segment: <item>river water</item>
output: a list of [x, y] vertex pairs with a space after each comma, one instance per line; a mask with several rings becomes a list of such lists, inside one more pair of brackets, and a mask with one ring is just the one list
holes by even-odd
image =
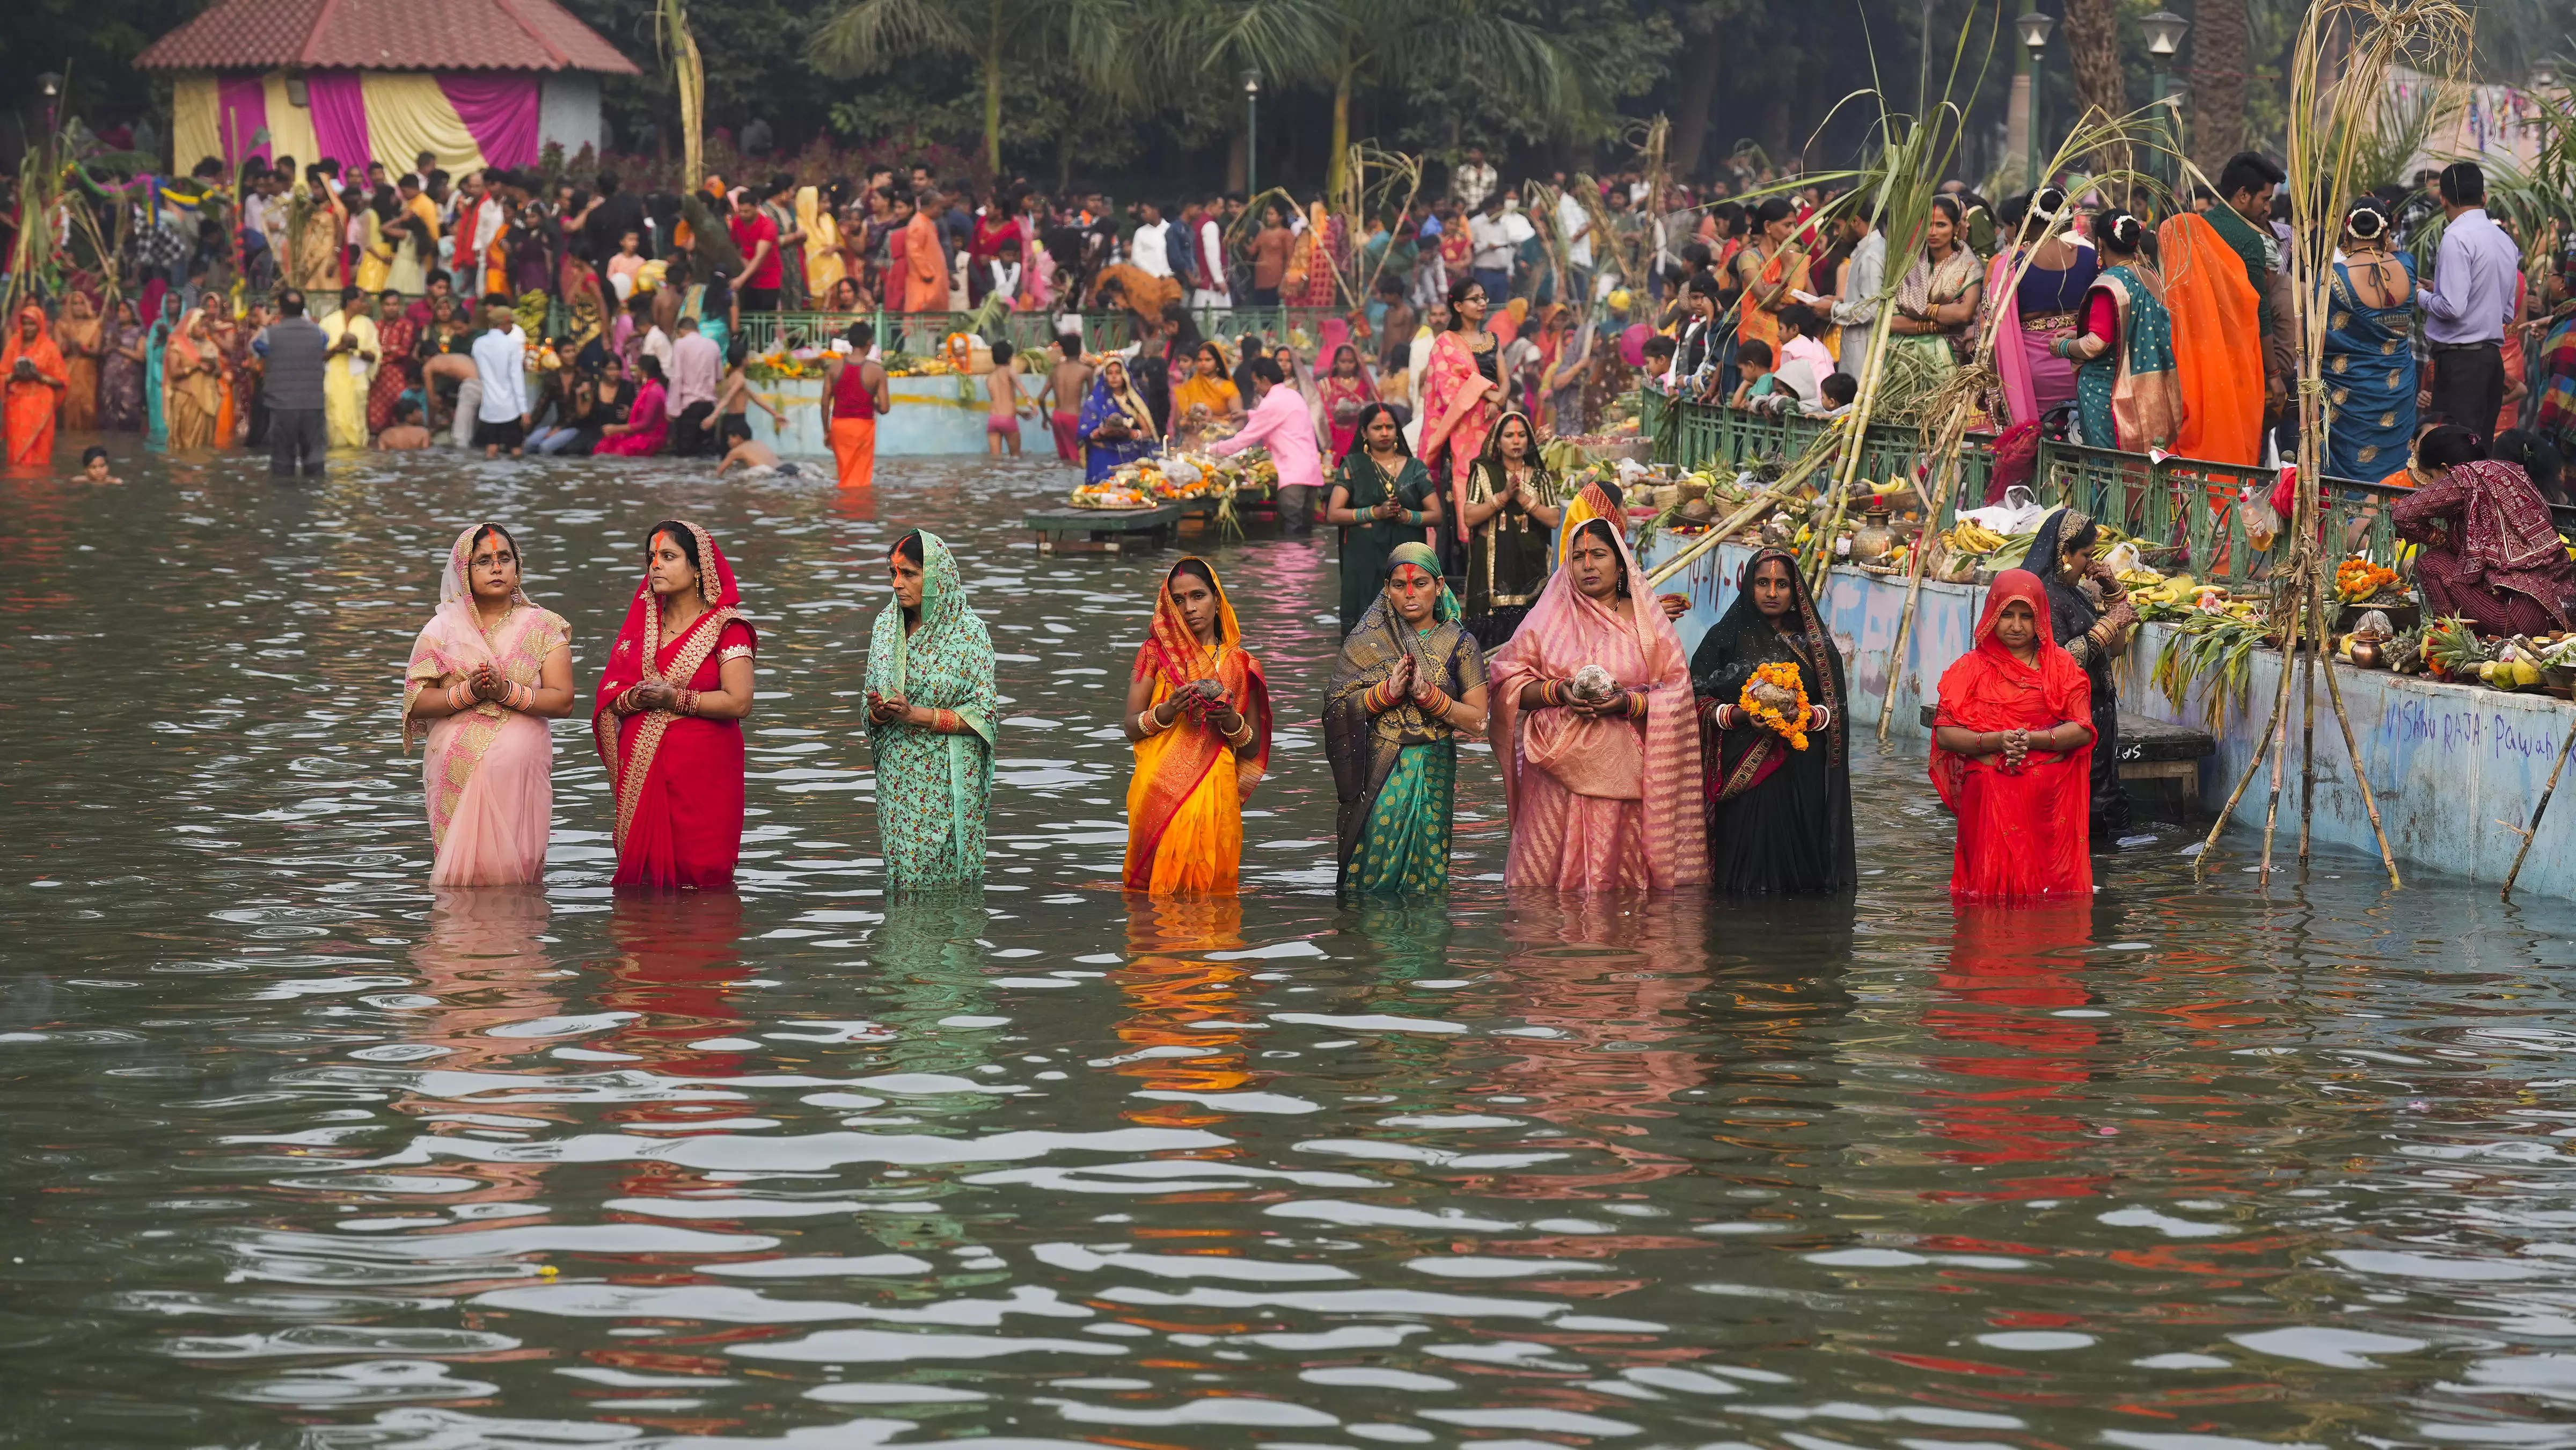
[[[1082, 1446], [2219, 1446], [2576, 1444], [2576, 1028], [2558, 972], [2576, 958], [2576, 911], [2429, 880], [2394, 895], [2349, 856], [2258, 893], [2239, 837], [2199, 886], [2173, 826], [2109, 861], [2090, 909], [1952, 914], [1947, 838], [1914, 749], [1860, 750], [1858, 902], [1782, 905], [1505, 900], [1500, 796], [1485, 754], [1462, 759], [1459, 888], [1444, 905], [1342, 909], [1331, 896], [1331, 782], [1313, 720], [1333, 642], [1328, 546], [1258, 539], [1217, 553], [1282, 708], [1274, 772], [1253, 801], [1240, 903], [1131, 906], [1116, 889], [1128, 754], [1114, 715], [1163, 557], [1037, 557], [1016, 520], [1066, 487], [1053, 462], [886, 461], [872, 504], [789, 481], [717, 485], [675, 464], [487, 464], [422, 456], [343, 462], [318, 486], [272, 487], [255, 459], [126, 462], [122, 488], [6, 483], [0, 853], [0, 1443], [45, 1447]], [[399, 754], [394, 681], [461, 524], [504, 520], [531, 556], [530, 591], [572, 620], [585, 691], [635, 584], [643, 529], [668, 514], [705, 521], [736, 563], [763, 634], [744, 873], [738, 896], [612, 899], [606, 791], [580, 722], [557, 726], [557, 834], [543, 891], [430, 894], [418, 761]], [[1006, 709], [989, 882], [979, 902], [888, 901], [878, 869], [858, 692], [885, 547], [916, 523], [951, 540], [999, 645]]]

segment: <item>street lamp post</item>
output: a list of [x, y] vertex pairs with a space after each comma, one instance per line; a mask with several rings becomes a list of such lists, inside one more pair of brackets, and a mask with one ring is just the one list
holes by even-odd
[[2029, 58], [2030, 86], [2026, 167], [2029, 188], [2034, 194], [2044, 181], [2040, 173], [2042, 100], [2044, 73], [2044, 50], [2056, 21], [2050, 16], [2035, 8], [2015, 19], [2016, 30]]
[[1257, 69], [1248, 68], [1241, 73], [1241, 83], [1247, 104], [1246, 171], [1246, 199], [1257, 198], [1259, 191], [1257, 180], [1257, 118], [1261, 76]]
[[38, 84], [45, 103], [48, 144], [57, 124], [57, 114], [63, 77], [53, 72], [45, 72], [38, 77]]
[[2152, 68], [2151, 97], [2158, 108], [2157, 139], [2169, 156], [2158, 158], [2156, 173], [2160, 179], [2168, 177], [2178, 186], [2182, 174], [2179, 153], [2181, 143], [2177, 100], [2168, 93], [2174, 59], [2191, 22], [2170, 11], [2160, 10], [2143, 18]]

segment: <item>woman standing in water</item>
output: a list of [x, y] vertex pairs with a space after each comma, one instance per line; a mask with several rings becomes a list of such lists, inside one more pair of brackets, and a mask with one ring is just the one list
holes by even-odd
[[1438, 494], [1426, 468], [1409, 452], [1392, 408], [1373, 402], [1361, 416], [1356, 428], [1360, 444], [1343, 457], [1332, 478], [1324, 519], [1340, 528], [1340, 593], [1337, 622], [1346, 636], [1382, 594], [1386, 560], [1398, 543], [1422, 539], [1426, 526], [1436, 526], [1442, 516]]
[[2052, 637], [2087, 674], [2090, 694], [2090, 721], [2094, 734], [2089, 792], [2089, 825], [2095, 838], [2111, 839], [2129, 826], [2129, 806], [2117, 773], [2117, 694], [2111, 666], [2138, 616], [2112, 569], [2093, 556], [2099, 528], [2084, 512], [2060, 508], [2043, 521], [2026, 556], [2029, 571], [2040, 574], [2048, 599]]
[[756, 633], [738, 611], [740, 591], [732, 570], [703, 527], [667, 520], [648, 534], [645, 572], [599, 682], [592, 719], [593, 737], [615, 793], [616, 885], [657, 888], [730, 887], [739, 856], [744, 816], [744, 747], [740, 723], [753, 704]]
[[1557, 483], [1541, 460], [1530, 415], [1515, 411], [1503, 414], [1487, 436], [1483, 452], [1470, 468], [1465, 491], [1465, 621], [1483, 648], [1497, 648], [1515, 632], [1546, 583], [1550, 567], [1550, 536], [1564, 516], [1556, 497]]
[[1323, 719], [1338, 799], [1339, 889], [1364, 894], [1422, 895], [1447, 889], [1458, 733], [1481, 734], [1485, 725], [1487, 690], [1482, 653], [1458, 622], [1460, 605], [1440, 574], [1436, 552], [1417, 539], [1394, 546], [1387, 558], [1378, 597], [1343, 643]]
[[2037, 576], [2019, 568], [1998, 574], [1988, 593], [1970, 651], [1950, 666], [1940, 681], [1930, 771], [1936, 790], [1958, 819], [1951, 894], [1965, 900], [2012, 902], [2058, 896], [2085, 898], [2091, 889], [2086, 808], [2093, 739], [2089, 685], [2084, 669], [2052, 639], [2048, 593]]
[[[1482, 453], [1503, 392], [1495, 338], [1485, 328], [1488, 300], [1484, 287], [1469, 276], [1452, 283], [1449, 295], [1451, 325], [1431, 345], [1422, 383], [1420, 445], [1417, 451], [1432, 469], [1435, 480], [1455, 508], [1463, 506], [1468, 465]], [[1467, 526], [1463, 511], [1443, 534], [1443, 559], [1455, 557], [1466, 546]]]
[[1201, 558], [1184, 557], [1163, 581], [1150, 631], [1135, 660], [1122, 728], [1135, 747], [1136, 770], [1126, 798], [1131, 829], [1124, 870], [1125, 889], [1155, 894], [1230, 895], [1238, 886], [1242, 842], [1242, 807], [1266, 770], [1272, 722], [1266, 682], [1258, 661], [1242, 647], [1240, 625], [1211, 569]]
[[436, 887], [522, 884], [542, 880], [551, 819], [551, 741], [547, 720], [570, 714], [575, 695], [566, 622], [532, 603], [521, 587], [522, 560], [511, 535], [497, 524], [483, 523], [460, 532], [444, 561], [438, 610], [416, 639], [405, 674], [402, 717], [406, 754], [418, 729], [428, 736], [423, 780], [436, 857], [429, 883]]
[[[1491, 743], [1504, 777], [1512, 833], [1505, 880], [1508, 888], [1575, 891], [1662, 890], [1707, 883], [1708, 857], [1698, 791], [1697, 723], [1687, 660], [1666, 613], [1641, 596], [1642, 574], [1614, 522], [1615, 506], [1596, 488], [1587, 488], [1575, 502], [1558, 568], [1522, 626], [1492, 659]], [[1609, 677], [1599, 692], [1586, 688], [1593, 665]]]
[[998, 710], [993, 649], [986, 627], [968, 603], [958, 566], [942, 539], [918, 529], [899, 540], [888, 558], [894, 599], [876, 618], [869, 649], [866, 677], [869, 734], [874, 751], [881, 853], [891, 885], [928, 886], [980, 880], [985, 871], [987, 811], [993, 778]]
[[[1702, 640], [1691, 662], [1701, 730], [1704, 798], [1712, 883], [1719, 891], [1740, 894], [1842, 891], [1857, 881], [1845, 715], [1846, 681], [1841, 654], [1823, 625], [1790, 552], [1763, 548], [1746, 566], [1730, 609]], [[1798, 712], [1784, 676], [1793, 671], [1809, 706]], [[1750, 687], [1767, 714], [1760, 718], [1741, 703]]]

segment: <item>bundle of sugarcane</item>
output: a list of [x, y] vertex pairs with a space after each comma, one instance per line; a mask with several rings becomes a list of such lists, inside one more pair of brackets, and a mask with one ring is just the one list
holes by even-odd
[[[2302, 460], [2323, 461], [2328, 445], [2327, 391], [2321, 368], [2330, 312], [2323, 285], [2360, 160], [2383, 121], [2391, 71], [2401, 62], [2418, 71], [2456, 77], [2468, 53], [2473, 24], [2467, 11], [2448, 0], [2319, 0], [2308, 9], [2294, 52], [2284, 147], [2293, 233], [2286, 260], [2301, 333], [2297, 402]], [[2227, 819], [2268, 757], [2270, 789], [2258, 879], [2267, 882], [2282, 785], [2293, 675], [2302, 676], [2304, 708], [2300, 858], [2307, 861], [2313, 806], [2316, 661], [2330, 628], [2328, 566], [2317, 541], [2315, 488], [2296, 489], [2282, 630], [2283, 665], [2271, 715], [2254, 759], [2228, 799], [2194, 867], [2203, 868]], [[2334, 670], [2324, 671], [2329, 695], [2392, 888], [2402, 885]]]

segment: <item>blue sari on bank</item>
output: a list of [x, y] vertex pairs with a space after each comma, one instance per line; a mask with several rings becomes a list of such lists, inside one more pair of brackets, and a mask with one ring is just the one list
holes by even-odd
[[2329, 476], [2375, 483], [2403, 464], [2410, 451], [2417, 418], [2418, 366], [2413, 352], [2416, 266], [2410, 252], [2395, 253], [2409, 280], [2405, 296], [2388, 307], [2374, 308], [2361, 301], [2345, 261], [2334, 262], [2328, 287], [2328, 327], [2324, 341], [2322, 370], [2331, 409], [2326, 471]]
[[[1110, 395], [1105, 379], [1097, 379], [1079, 414], [1077, 428], [1084, 449], [1085, 483], [1096, 483], [1106, 478], [1121, 465], [1156, 453], [1157, 441], [1150, 412], [1140, 422], [1133, 414], [1142, 410], [1141, 400], [1136, 400], [1131, 382], [1129, 393], [1132, 407], [1124, 408]], [[1105, 442], [1094, 439], [1095, 431], [1111, 419], [1126, 420], [1133, 436], [1120, 442]]]

